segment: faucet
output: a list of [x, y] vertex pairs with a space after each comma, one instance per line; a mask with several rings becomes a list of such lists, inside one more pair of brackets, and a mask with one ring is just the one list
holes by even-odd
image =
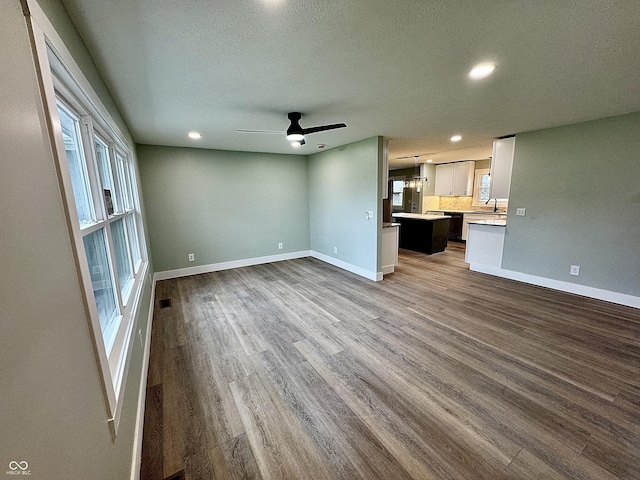
[[[496, 213], [498, 211], [497, 204], [497, 198], [493, 198], [494, 201], [495, 201], [494, 206], [493, 212]], [[489, 203], [492, 199], [492, 198], [489, 198], [485, 203], [485, 205]]]

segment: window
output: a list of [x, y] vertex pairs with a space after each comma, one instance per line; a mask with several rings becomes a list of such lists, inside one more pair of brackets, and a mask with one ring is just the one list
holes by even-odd
[[118, 323], [118, 318], [120, 313], [117, 305], [111, 266], [110, 267], [104, 228], [102, 228], [83, 237], [83, 241], [93, 288], [93, 292], [98, 312], [102, 334], [107, 352], [111, 349], [114, 341]]
[[[93, 295], [100, 322], [102, 337], [107, 354], [111, 353], [135, 279], [134, 260], [137, 264], [140, 259], [139, 237], [135, 230], [133, 190], [131, 186], [131, 168], [126, 154], [119, 152], [115, 153], [116, 163], [111, 162], [110, 148], [92, 127], [91, 119], [87, 117], [81, 120], [81, 114], [66, 104], [64, 98], [58, 97], [57, 101], [67, 161], [71, 177], [79, 225], [82, 230], [84, 248], [93, 287]], [[86, 147], [82, 140], [83, 132], [94, 146], [95, 150]], [[104, 193], [95, 197], [90, 194], [92, 190]]]
[[109, 148], [106, 143], [96, 136], [95, 141], [96, 156], [97, 158], [103, 190], [105, 205], [107, 211], [107, 215], [110, 216], [116, 213], [121, 213], [122, 209], [119, 208], [120, 202], [115, 197], [115, 193], [112, 174], [112, 169], [110, 161], [110, 157]]
[[110, 225], [116, 261], [120, 291], [123, 297], [123, 303], [127, 304], [126, 301], [133, 277], [131, 259], [130, 247], [126, 237], [125, 231], [124, 218], [120, 218], [112, 223]]
[[87, 226], [95, 223], [96, 217], [89, 186], [89, 182], [79, 126], [80, 121], [78, 117], [74, 115], [60, 102], [58, 108], [64, 144], [73, 190], [78, 217], [81, 227]]
[[48, 47], [47, 54], [50, 70], [51, 87], [44, 86], [54, 127], [60, 126], [59, 133], [54, 137], [62, 180], [62, 187], [73, 234], [73, 241], [98, 359], [111, 416], [109, 423], [115, 436], [121, 412], [121, 402], [133, 341], [134, 324], [148, 267], [132, 150], [106, 113], [100, 110], [93, 92], [86, 92], [61, 62], [56, 53]]
[[403, 206], [403, 201], [404, 183], [406, 182], [402, 181], [394, 180], [393, 183], [392, 190], [393, 194], [392, 199], [392, 206]]
[[[490, 198], [490, 169], [478, 169], [475, 170], [473, 195], [472, 204], [474, 206], [485, 206]], [[506, 209], [508, 205], [508, 199], [499, 199], [496, 206], [501, 209]]]
[[489, 200], [490, 196], [490, 174], [489, 176], [490, 169], [476, 169], [475, 172], [474, 183], [473, 198], [472, 205], [476, 206], [485, 204]]

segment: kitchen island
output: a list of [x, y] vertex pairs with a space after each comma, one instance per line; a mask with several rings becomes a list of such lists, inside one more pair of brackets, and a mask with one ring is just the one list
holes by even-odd
[[399, 247], [405, 249], [430, 254], [444, 251], [447, 245], [450, 217], [445, 215], [416, 214], [408, 213], [393, 213], [394, 221], [400, 223], [399, 242]]

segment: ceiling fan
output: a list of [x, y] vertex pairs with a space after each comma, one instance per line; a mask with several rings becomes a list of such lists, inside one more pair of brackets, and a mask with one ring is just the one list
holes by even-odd
[[237, 131], [241, 133], [281, 134], [286, 133], [286, 139], [292, 142], [292, 146], [297, 147], [305, 144], [305, 135], [330, 130], [347, 127], [346, 123], [330, 124], [306, 128], [302, 128], [299, 122], [302, 115], [300, 112], [290, 112], [286, 115], [290, 121], [290, 125], [286, 131], [254, 130], [238, 129]]

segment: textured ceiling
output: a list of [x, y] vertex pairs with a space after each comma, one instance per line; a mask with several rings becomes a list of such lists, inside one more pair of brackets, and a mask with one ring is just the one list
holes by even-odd
[[[283, 153], [314, 153], [321, 142], [329, 148], [376, 135], [389, 137], [392, 164], [414, 164], [413, 154], [438, 161], [489, 157], [494, 137], [640, 110], [640, 0], [431, 0], [370, 0], [366, 1], [306, 0], [142, 0], [62, 0], [112, 93], [137, 143]], [[307, 136], [307, 145], [295, 151], [281, 135], [237, 133], [236, 129], [286, 130], [288, 111], [302, 111], [302, 127], [345, 121], [349, 128]], [[474, 64], [490, 61], [498, 65], [495, 75], [482, 81], [470, 81], [466, 74]], [[201, 131], [203, 138], [196, 142], [185, 137], [189, 130]], [[464, 139], [453, 145], [448, 139], [458, 132]]]

